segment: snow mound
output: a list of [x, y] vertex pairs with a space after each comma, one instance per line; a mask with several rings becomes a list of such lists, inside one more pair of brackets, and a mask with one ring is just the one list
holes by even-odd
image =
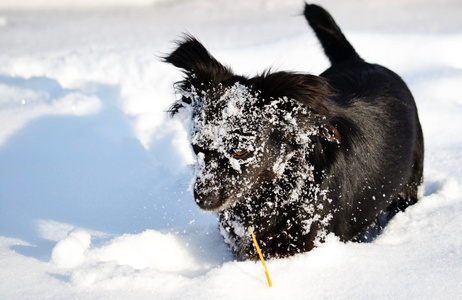
[[78, 266], [85, 261], [84, 255], [86, 251], [90, 245], [91, 241], [91, 236], [87, 232], [83, 231], [77, 231], [72, 233], [71, 233], [69, 237], [59, 242], [54, 248], [51, 255], [53, 262], [60, 267], [68, 268], [72, 268]]

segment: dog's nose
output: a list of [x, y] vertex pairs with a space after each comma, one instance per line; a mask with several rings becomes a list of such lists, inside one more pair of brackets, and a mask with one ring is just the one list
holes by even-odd
[[217, 193], [212, 191], [212, 192], [205, 194], [200, 192], [196, 189], [195, 188], [194, 195], [194, 199], [197, 204], [201, 209], [209, 211], [217, 211], [222, 205], [221, 197]]
[[199, 196], [195, 196], [195, 201], [200, 208], [206, 210], [213, 210], [217, 209], [220, 206], [219, 201], [210, 200], [210, 199]]

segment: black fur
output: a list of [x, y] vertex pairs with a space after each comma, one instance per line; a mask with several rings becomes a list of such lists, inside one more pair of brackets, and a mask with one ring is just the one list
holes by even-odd
[[325, 239], [327, 234], [334, 233], [343, 241], [365, 241], [377, 234], [396, 213], [417, 201], [419, 187], [422, 182], [424, 149], [422, 132], [413, 98], [407, 86], [399, 76], [382, 66], [367, 63], [357, 54], [328, 13], [321, 7], [307, 4], [303, 13], [319, 39], [332, 66], [319, 76], [288, 72], [267, 72], [252, 78], [238, 76], [220, 63], [193, 37], [187, 35], [175, 51], [164, 60], [184, 70], [185, 78], [177, 85], [182, 97], [171, 109], [172, 116], [189, 107], [191, 122], [190, 136], [193, 149], [198, 159], [194, 191], [195, 200], [201, 208], [219, 212], [221, 232], [238, 257], [258, 259], [247, 228], [252, 225], [265, 257], [284, 257], [310, 250]]

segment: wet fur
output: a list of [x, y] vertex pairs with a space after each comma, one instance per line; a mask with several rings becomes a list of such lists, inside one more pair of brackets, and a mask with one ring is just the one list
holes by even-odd
[[[367, 241], [376, 236], [396, 213], [417, 202], [418, 188], [422, 182], [424, 149], [422, 133], [413, 96], [399, 75], [379, 65], [366, 63], [348, 42], [330, 15], [322, 7], [306, 4], [304, 15], [320, 41], [333, 66], [318, 76], [291, 72], [269, 72], [250, 78], [234, 74], [231, 69], [221, 64], [193, 36], [185, 36], [176, 49], [164, 60], [183, 70], [186, 78], [176, 85], [183, 97], [170, 109], [173, 116], [186, 107], [191, 109], [191, 121], [197, 123], [190, 133], [193, 149], [201, 162], [194, 186], [195, 201], [201, 208], [219, 212], [221, 232], [238, 257], [258, 259], [247, 228], [252, 225], [265, 257], [284, 257], [310, 250], [323, 241], [329, 233], [333, 233], [343, 241]], [[221, 118], [229, 105], [229, 93], [234, 93], [240, 97], [248, 95], [249, 101], [242, 103], [242, 119], [232, 116], [228, 119], [246, 126], [230, 125], [230, 132], [237, 137], [237, 141], [228, 140], [226, 136], [219, 137], [221, 145], [211, 146], [210, 138], [201, 137], [200, 129], [211, 124], [224, 124]], [[239, 136], [251, 139], [252, 154], [241, 147]], [[255, 120], [245, 115], [265, 115]], [[237, 156], [237, 151], [242, 151], [246, 157]]]

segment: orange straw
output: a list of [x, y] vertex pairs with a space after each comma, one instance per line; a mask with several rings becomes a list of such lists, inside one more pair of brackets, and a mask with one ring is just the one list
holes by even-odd
[[265, 274], [268, 282], [269, 287], [272, 287], [272, 284], [267, 267], [264, 259], [259, 246], [257, 242], [256, 238], [252, 229], [252, 227], [249, 227], [250, 232], [252, 236], [252, 238], [258, 253], [261, 261], [263, 265]]

